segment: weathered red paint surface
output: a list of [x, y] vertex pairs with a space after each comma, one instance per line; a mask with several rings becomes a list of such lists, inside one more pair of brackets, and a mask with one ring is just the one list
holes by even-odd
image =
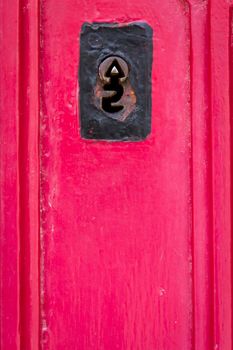
[[[1, 26], [4, 63], [0, 65], [1, 73], [1, 183], [1, 292], [0, 296], [1, 316], [1, 350], [28, 350], [90, 349], [191, 350], [232, 349], [231, 259], [232, 255], [231, 232], [232, 168], [231, 153], [232, 133], [231, 126], [232, 108], [229, 95], [232, 99], [232, 13], [229, 1], [137, 0], [139, 1], [71, 0], [65, 3], [52, 0], [40, 1], [40, 12], [35, 1], [1, 1]], [[152, 134], [144, 141], [135, 143], [87, 141], [80, 138], [78, 100], [79, 35], [82, 22], [126, 22], [146, 20], [153, 29]], [[39, 247], [39, 219], [40, 223], [40, 252]], [[38, 297], [40, 291], [40, 310]]]
[[[42, 161], [42, 240], [43, 260], [41, 271], [43, 277], [42, 294], [43, 349], [49, 349], [67, 347], [109, 349], [190, 349], [195, 345], [199, 349], [214, 348], [213, 303], [213, 281], [210, 269], [213, 262], [212, 239], [211, 155], [210, 88], [210, 43], [209, 10], [207, 2], [194, 2], [190, 5], [186, 2], [168, 1], [118, 2], [84, 2], [70, 1], [68, 7], [50, 0], [42, 8], [41, 14], [42, 24], [42, 113], [41, 125]], [[77, 108], [77, 77], [80, 27], [84, 21], [109, 21], [128, 22], [136, 19], [148, 21], [154, 31], [152, 134], [144, 143], [129, 143], [88, 142], [80, 139]], [[84, 10], [79, 13], [80, 5]], [[69, 34], [64, 36], [64, 29]]]
[[0, 149], [0, 209], [1, 215], [0, 230], [0, 282], [0, 350], [37, 349], [39, 341], [39, 272], [38, 261], [39, 239], [38, 231], [39, 227], [39, 191], [38, 122], [39, 114], [38, 91], [38, 4], [33, 0], [29, 1], [8, 0], [10, 1], [0, 1], [0, 12], [1, 16], [0, 23], [1, 42], [0, 53], [1, 60], [0, 67], [0, 140], [1, 144]]
[[[0, 2], [0, 28], [1, 36], [0, 55], [1, 59], [0, 68], [0, 170], [0, 255], [0, 349], [19, 349], [19, 334], [18, 329], [19, 315], [18, 292], [19, 278], [18, 255], [19, 244], [17, 212], [17, 198], [18, 186], [17, 163], [17, 133], [18, 111], [17, 107], [18, 99], [18, 79], [17, 50], [14, 49], [17, 47], [17, 21], [18, 11], [12, 12], [11, 4], [17, 6], [17, 1], [11, 1], [11, 3]], [[2, 36], [2, 35], [4, 35], [4, 42]]]

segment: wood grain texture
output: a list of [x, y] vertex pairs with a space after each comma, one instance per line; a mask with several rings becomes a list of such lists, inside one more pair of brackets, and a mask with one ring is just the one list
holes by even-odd
[[19, 110], [19, 123], [18, 158], [19, 184], [18, 188], [19, 194], [19, 205], [18, 209], [19, 215], [20, 241], [20, 345], [20, 349], [35, 350], [39, 344], [39, 180], [39, 144], [38, 140], [39, 132], [39, 72], [38, 68], [39, 60], [39, 15], [38, 2], [33, 0], [21, 0], [19, 10], [19, 102], [18, 106]]
[[192, 220], [193, 234], [192, 238], [193, 276], [193, 306], [194, 310], [193, 329], [193, 349], [210, 349], [214, 348], [213, 314], [213, 285], [212, 272], [213, 268], [212, 247], [212, 193], [211, 132], [211, 120], [210, 99], [211, 97], [210, 84], [210, 4], [206, 1], [191, 1], [191, 54], [190, 58], [191, 62], [191, 84], [192, 97], [191, 101], [192, 109], [192, 167], [191, 171], [192, 185]]
[[[0, 0], [0, 38], [1, 42], [0, 89], [0, 210], [1, 214], [0, 259], [0, 348], [4, 350], [114, 349], [165, 350], [232, 350], [232, 229], [233, 129], [232, 125], [233, 83], [233, 14], [231, 0], [145, 0], [111, 0], [70, 0], [66, 2], [51, 0]], [[142, 20], [153, 27], [152, 120], [152, 133], [145, 141], [137, 143], [84, 141], [80, 136], [78, 96], [79, 41], [81, 25], [86, 21], [127, 23]]]
[[[42, 88], [42, 117], [41, 121], [42, 163], [42, 248], [43, 256], [41, 273], [43, 281], [42, 298], [42, 348], [113, 349], [191, 349], [197, 343], [197, 349], [210, 347], [213, 342], [211, 334], [211, 287], [208, 282], [211, 247], [211, 203], [208, 194], [209, 173], [210, 169], [208, 146], [210, 139], [208, 131], [209, 121], [209, 90], [207, 62], [209, 42], [208, 35], [208, 8], [206, 2], [196, 4], [193, 10], [189, 4], [175, 1], [129, 2], [84, 2], [70, 1], [68, 8], [51, 1], [44, 3], [41, 15], [43, 45], [41, 54], [43, 71], [41, 76]], [[79, 38], [82, 22], [107, 21], [127, 22], [135, 19], [147, 21], [154, 29], [154, 42], [152, 135], [145, 141], [137, 144], [131, 143], [88, 142], [80, 139], [77, 109], [77, 81]], [[203, 324], [195, 323], [193, 307], [194, 292], [196, 307], [197, 321], [202, 320]], [[193, 253], [197, 256], [195, 262], [197, 269], [193, 270]], [[77, 14], [79, 5], [84, 9], [82, 15]], [[193, 289], [193, 277], [196, 281], [198, 288]], [[63, 36], [64, 27], [69, 35]], [[197, 224], [194, 228], [193, 219]]]
[[230, 311], [232, 306], [231, 276], [232, 270], [232, 251], [231, 244], [232, 240], [231, 195], [231, 165], [230, 161], [231, 153], [230, 124], [230, 95], [229, 91], [230, 81], [230, 44], [230, 11], [231, 1], [219, 1], [213, 0], [211, 10], [211, 54], [212, 58], [211, 67], [212, 104], [211, 102], [212, 124], [212, 151], [213, 173], [213, 254], [214, 308], [214, 331], [215, 347], [218, 349], [232, 349], [232, 315]]
[[[1, 43], [0, 48], [0, 149], [0, 249], [0, 348], [14, 350], [19, 349], [19, 238], [18, 215], [18, 171], [17, 167], [18, 161], [18, 88], [18, 0], [11, 0], [9, 1], [0, 1], [0, 39]], [[15, 11], [11, 10], [15, 7]]]

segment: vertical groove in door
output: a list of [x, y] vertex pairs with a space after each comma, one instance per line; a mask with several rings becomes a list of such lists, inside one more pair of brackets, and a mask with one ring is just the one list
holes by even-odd
[[19, 139], [18, 152], [19, 158], [18, 162], [19, 176], [19, 218], [20, 240], [20, 288], [19, 292], [20, 296], [20, 322], [19, 326], [20, 336], [20, 350], [34, 350], [38, 349], [39, 339], [39, 299], [38, 268], [39, 256], [38, 252], [39, 244], [39, 184], [38, 127], [39, 120], [38, 109], [38, 87], [38, 1], [29, 0], [20, 0], [19, 7]]
[[230, 8], [233, 2], [225, 0], [211, 0], [211, 97], [212, 119], [212, 169], [213, 179], [212, 183], [213, 201], [213, 279], [214, 301], [213, 305], [214, 313], [213, 317], [214, 327], [214, 347], [217, 349], [232, 349], [232, 326], [231, 311], [232, 305], [231, 286], [232, 269], [231, 228], [232, 224], [231, 197], [230, 185], [231, 181], [231, 164], [230, 166], [231, 155], [230, 104], [229, 96], [230, 92], [230, 68], [229, 63], [230, 47], [229, 43], [230, 29], [229, 22]]
[[191, 136], [192, 140], [191, 151], [191, 173], [190, 173], [192, 192], [192, 251], [193, 315], [193, 328], [192, 332], [193, 340], [193, 349], [197, 350], [213, 348], [213, 255], [212, 236], [213, 228], [212, 205], [212, 172], [211, 149], [211, 114], [210, 57], [210, 1], [202, 1], [190, 0], [190, 52], [191, 106]]

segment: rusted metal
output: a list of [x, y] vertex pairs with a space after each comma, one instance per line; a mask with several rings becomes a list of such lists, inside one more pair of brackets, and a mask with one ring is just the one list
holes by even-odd
[[[97, 83], [95, 89], [95, 106], [103, 111], [107, 116], [111, 118], [119, 121], [123, 123], [134, 109], [137, 101], [136, 95], [130, 83], [129, 76], [129, 70], [130, 72], [129, 66], [124, 59], [118, 56], [110, 56], [103, 60], [100, 65], [97, 79]], [[117, 103], [111, 103], [115, 106], [119, 105], [124, 106], [122, 110], [116, 113], [109, 113], [105, 111], [102, 107], [102, 102], [103, 98], [109, 97], [113, 97], [117, 92], [113, 90], [109, 91], [104, 90], [104, 86], [109, 83], [111, 78], [108, 76], [106, 76], [107, 71], [114, 61], [117, 61], [123, 73], [123, 76], [119, 77], [119, 83], [123, 86], [124, 92], [121, 98]], [[114, 72], [111, 73], [114, 74]]]

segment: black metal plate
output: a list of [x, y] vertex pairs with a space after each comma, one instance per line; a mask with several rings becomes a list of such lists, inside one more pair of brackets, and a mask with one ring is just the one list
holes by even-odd
[[[99, 23], [90, 24], [86, 23], [82, 25], [80, 48], [79, 87], [80, 94], [79, 99], [81, 126], [81, 136], [86, 139], [114, 140], [129, 141], [137, 141], [145, 139], [150, 132], [151, 128], [151, 78], [152, 56], [152, 29], [148, 24], [141, 22], [134, 22], [126, 25]], [[129, 74], [129, 80], [137, 99], [135, 108], [124, 122], [112, 119], [103, 111], [95, 106], [95, 88], [97, 83], [98, 69], [101, 62], [108, 56], [120, 56], [128, 63], [130, 71]]]

